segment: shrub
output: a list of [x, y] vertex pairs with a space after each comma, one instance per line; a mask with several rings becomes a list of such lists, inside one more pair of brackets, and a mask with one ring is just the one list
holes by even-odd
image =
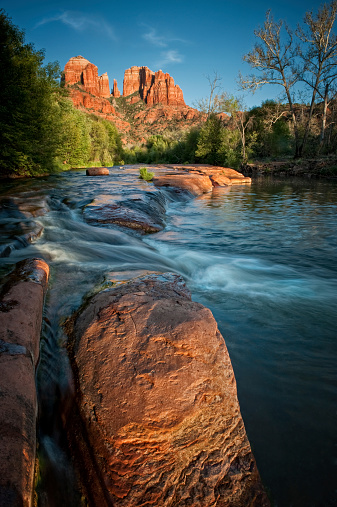
[[142, 167], [144, 168], [140, 168], [139, 172], [140, 174], [140, 178], [145, 180], [147, 181], [151, 181], [153, 179], [154, 175], [154, 173], [148, 171], [146, 167]]

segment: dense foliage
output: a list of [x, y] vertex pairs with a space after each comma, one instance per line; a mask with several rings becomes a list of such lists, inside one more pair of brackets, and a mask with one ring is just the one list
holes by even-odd
[[0, 118], [0, 176], [17, 175], [36, 175], [71, 166], [95, 164], [112, 164], [120, 161], [122, 150], [120, 137], [115, 126], [108, 122], [75, 110], [65, 91], [60, 88], [59, 83], [60, 70], [57, 63], [43, 65], [44, 55], [43, 51], [36, 51], [32, 44], [25, 44], [24, 33], [18, 27], [14, 26], [4, 11], [0, 9], [0, 87], [1, 93]]

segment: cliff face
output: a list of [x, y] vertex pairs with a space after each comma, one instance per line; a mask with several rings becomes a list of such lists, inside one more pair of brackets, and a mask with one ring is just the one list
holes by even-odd
[[180, 107], [186, 107], [183, 96], [183, 92], [179, 86], [174, 84], [174, 80], [168, 73], [164, 73], [160, 70], [156, 72], [151, 71], [148, 67], [137, 67], [135, 66], [125, 71], [123, 86], [123, 96], [127, 96], [136, 92], [139, 92], [140, 97], [146, 104], [150, 106], [158, 104]]
[[64, 71], [64, 81], [66, 85], [80, 84], [83, 90], [97, 97], [106, 98], [110, 97], [109, 79], [107, 73], [103, 74], [102, 76], [98, 76], [98, 71], [97, 67], [82, 56], [78, 56], [70, 59], [65, 66]]

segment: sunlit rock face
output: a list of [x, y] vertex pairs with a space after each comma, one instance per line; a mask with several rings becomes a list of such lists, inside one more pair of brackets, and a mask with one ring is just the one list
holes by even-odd
[[202, 164], [190, 165], [166, 164], [161, 166], [171, 170], [165, 174], [157, 174], [153, 179], [154, 185], [158, 187], [171, 187], [178, 190], [187, 191], [196, 196], [212, 191], [213, 187], [222, 186], [229, 186], [237, 184], [250, 184], [252, 179], [230, 168], [226, 168]]
[[164, 74], [161, 70], [153, 72], [146, 67], [140, 67], [134, 66], [125, 71], [123, 86], [123, 96], [127, 96], [133, 93], [138, 92], [141, 98], [150, 106], [158, 104], [180, 107], [186, 106], [183, 97], [183, 93], [179, 86], [174, 84], [173, 78], [167, 73]]
[[167, 273], [163, 275], [149, 275], [101, 292], [90, 299], [68, 328], [72, 344], [73, 365], [78, 391], [77, 403], [69, 427], [79, 457], [82, 461], [81, 469], [84, 487], [92, 505], [136, 506], [141, 505], [172, 506], [268, 506], [269, 502], [264, 492], [243, 424], [237, 397], [235, 378], [224, 340], [210, 311], [200, 304], [193, 302], [183, 281], [179, 276]]
[[182, 173], [177, 173], [162, 175], [153, 179], [154, 185], [158, 187], [172, 187], [176, 189], [184, 190], [189, 192], [193, 195], [200, 195], [212, 191], [213, 186], [211, 180], [207, 175], [197, 174], [190, 174], [186, 172]]
[[38, 362], [43, 305], [49, 272], [48, 266], [42, 259], [27, 259], [17, 264], [15, 270], [8, 276], [7, 281], [0, 291], [0, 385], [1, 408], [0, 413], [0, 503], [1, 507], [24, 506], [30, 507], [32, 503], [36, 449], [36, 435], [37, 401], [35, 381], [35, 375]]
[[113, 97], [118, 98], [121, 96], [120, 92], [118, 88], [116, 79], [114, 79], [114, 83], [112, 93]]
[[64, 71], [64, 84], [69, 85], [80, 84], [83, 90], [97, 97], [105, 98], [110, 97], [109, 79], [107, 73], [103, 74], [102, 76], [98, 76], [98, 70], [96, 66], [81, 56], [77, 56], [70, 59], [65, 66]]

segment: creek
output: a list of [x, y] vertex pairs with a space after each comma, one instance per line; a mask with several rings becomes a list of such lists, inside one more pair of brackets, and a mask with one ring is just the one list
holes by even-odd
[[[329, 507], [337, 504], [337, 183], [318, 180], [268, 177], [254, 179], [251, 186], [241, 185], [214, 189], [212, 193], [196, 198], [190, 198], [165, 189], [160, 190], [166, 201], [165, 227], [161, 232], [146, 235], [113, 225], [100, 227], [86, 223], [83, 218], [83, 208], [94, 200], [101, 203], [138, 200], [144, 194], [160, 192], [152, 184], [139, 179], [137, 167], [126, 166], [110, 168], [110, 176], [88, 178], [82, 169], [33, 180], [21, 180], [2, 184], [0, 197], [47, 203], [49, 211], [34, 218], [34, 222], [44, 227], [43, 234], [31, 244], [19, 245], [8, 256], [0, 258], [0, 275], [4, 275], [21, 259], [40, 256], [50, 264], [51, 276], [46, 301], [37, 381], [39, 400], [39, 454], [41, 462], [40, 506], [81, 505], [62, 424], [64, 409], [73, 387], [62, 322], [81, 305], [84, 297], [101, 287], [152, 271], [172, 271], [182, 275], [192, 293], [192, 298], [211, 309], [227, 345], [237, 381], [239, 401], [248, 436], [264, 483], [276, 507]], [[30, 222], [12, 209], [0, 217], [0, 226], [5, 242], [18, 237], [18, 224]]]

